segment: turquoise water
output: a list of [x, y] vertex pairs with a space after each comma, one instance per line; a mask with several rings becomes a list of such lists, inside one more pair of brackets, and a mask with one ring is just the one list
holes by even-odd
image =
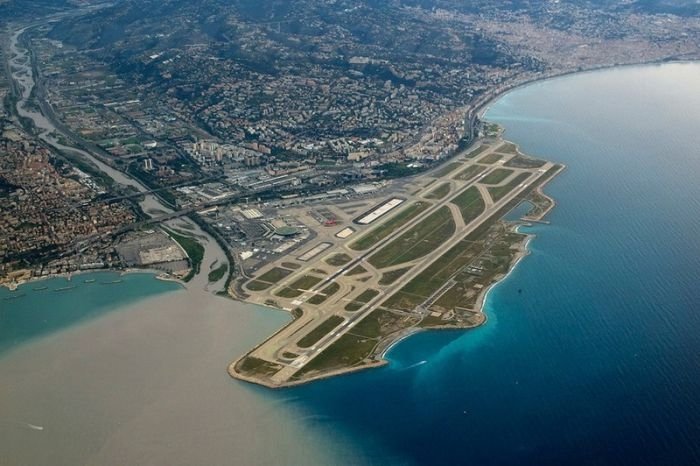
[[[38, 337], [49, 334], [90, 318], [94, 318], [137, 301], [181, 288], [178, 284], [155, 279], [151, 273], [133, 273], [122, 275], [110, 271], [76, 275], [70, 280], [61, 277], [38, 281], [22, 285], [15, 291], [10, 291], [5, 287], [0, 287], [0, 354]], [[119, 279], [119, 283], [108, 284]]]
[[533, 207], [532, 203], [528, 201], [523, 201], [505, 215], [504, 218], [507, 221], [516, 222], [524, 216], [528, 214]]
[[468, 332], [426, 332], [402, 341], [389, 354], [389, 367], [342, 377], [287, 391], [295, 396], [294, 404], [317, 416], [319, 428], [347, 433], [355, 439], [357, 455], [340, 461], [361, 464], [532, 464], [661, 465], [700, 464], [700, 182], [700, 64], [673, 64], [661, 66], [616, 69], [544, 82], [511, 92], [496, 103], [486, 117], [506, 127], [506, 137], [520, 144], [524, 151], [566, 164], [569, 168], [545, 189], [559, 204], [548, 217], [552, 225], [538, 225], [527, 230], [538, 235], [530, 244], [531, 254], [488, 296], [488, 324]]
[[[131, 464], [147, 458], [153, 464], [224, 464], [232, 458], [246, 458], [240, 464], [333, 464], [393, 464], [633, 464], [638, 465], [699, 464], [700, 374], [700, 194], [700, 65], [665, 65], [661, 67], [628, 68], [562, 78], [518, 90], [497, 101], [487, 116], [506, 127], [506, 136], [534, 155], [565, 163], [569, 168], [546, 188], [559, 204], [544, 224], [526, 229], [538, 236], [530, 243], [531, 254], [488, 296], [488, 324], [471, 331], [426, 332], [407, 339], [392, 349], [388, 367], [324, 381], [295, 389], [274, 392], [232, 381], [224, 374], [227, 362], [287, 320], [284, 315], [256, 313], [249, 308], [201, 293], [169, 294], [180, 287], [142, 274], [126, 275], [120, 285], [99, 284], [120, 278], [114, 274], [93, 274], [33, 283], [20, 289], [21, 299], [3, 300], [15, 294], [0, 288], [0, 361], [8, 377], [0, 387], [3, 415], [0, 430], [15, 454], [8, 464], [98, 464]], [[157, 303], [122, 314], [110, 312], [162, 293]], [[92, 324], [62, 338], [41, 338], [90, 319]], [[26, 428], [25, 421], [47, 426], [42, 432]], [[20, 461], [36, 454], [52, 461]], [[77, 289], [55, 292], [49, 290], [76, 285]]]

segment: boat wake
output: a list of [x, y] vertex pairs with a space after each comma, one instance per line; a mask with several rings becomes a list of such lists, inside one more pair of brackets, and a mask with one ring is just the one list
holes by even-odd
[[423, 360], [408, 366], [402, 369], [403, 370], [408, 370], [422, 365], [427, 363], [427, 360]]

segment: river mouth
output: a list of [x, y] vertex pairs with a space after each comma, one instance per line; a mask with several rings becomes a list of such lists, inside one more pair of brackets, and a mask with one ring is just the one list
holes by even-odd
[[[38, 110], [34, 102], [30, 103], [30, 99], [36, 86], [36, 71], [32, 63], [30, 52], [22, 42], [23, 35], [27, 34], [33, 28], [27, 27], [15, 31], [11, 36], [9, 50], [10, 50], [9, 65], [12, 78], [22, 91], [16, 104], [16, 111], [20, 117], [29, 119], [39, 132], [38, 137], [51, 146], [60, 151], [67, 151], [78, 155], [89, 162], [122, 186], [128, 186], [135, 189], [139, 192], [145, 193], [149, 190], [136, 180], [111, 167], [90, 153], [77, 147], [67, 146], [59, 142], [55, 135], [62, 133], [54, 123]], [[143, 201], [139, 203], [143, 211], [158, 210], [166, 212], [173, 212], [170, 208], [166, 206], [151, 194], [146, 194]]]
[[[30, 33], [37, 25], [14, 30], [10, 36], [8, 64], [12, 79], [21, 91], [15, 107], [18, 116], [29, 119], [38, 131], [38, 137], [47, 144], [60, 152], [69, 152], [87, 161], [121, 186], [128, 187], [144, 194], [142, 199], [138, 203], [142, 211], [150, 216], [173, 213], [172, 209], [159, 200], [147, 187], [131, 177], [112, 167], [96, 156], [83, 149], [62, 144], [56, 136], [63, 133], [42, 111], [51, 105], [43, 100], [37, 105], [37, 99], [43, 98], [43, 92], [34, 92], [37, 85], [37, 69], [32, 61], [30, 51], [23, 40], [25, 35]], [[186, 218], [166, 221], [167, 225], [176, 227], [184, 225], [196, 235], [202, 237], [205, 247], [205, 256], [202, 263], [201, 272], [186, 286], [190, 287], [209, 288], [214, 290], [224, 284], [225, 278], [209, 285], [206, 275], [214, 264], [228, 263], [227, 256], [215, 240], [192, 221]], [[72, 140], [69, 136], [65, 140]]]
[[[22, 419], [26, 426], [1, 426], [19, 464], [35, 464], [37, 450], [57, 452], [52, 464], [135, 462], [156, 457], [168, 464], [224, 463], [234, 457], [243, 462], [304, 459], [300, 449], [326, 448], [325, 463], [347, 457], [360, 463], [413, 464], [696, 464], [699, 459], [695, 421], [700, 415], [697, 353], [700, 349], [697, 280], [700, 228], [698, 136], [700, 72], [697, 65], [681, 68], [671, 65], [569, 77], [512, 92], [492, 106], [488, 116], [506, 127], [507, 135], [530, 152], [567, 163], [570, 169], [547, 189], [559, 202], [548, 226], [536, 226], [531, 255], [492, 293], [488, 303], [489, 323], [467, 333], [424, 333], [403, 341], [389, 353], [396, 366], [272, 394], [228, 382], [221, 362], [244, 350], [285, 322], [283, 318], [257, 330], [250, 322], [253, 309], [214, 305], [195, 294], [148, 302], [126, 317], [116, 314], [69, 335], [71, 339], [56, 338], [1, 364], [13, 386], [3, 389], [13, 416]], [[340, 453], [323, 433], [352, 437], [353, 448]]]

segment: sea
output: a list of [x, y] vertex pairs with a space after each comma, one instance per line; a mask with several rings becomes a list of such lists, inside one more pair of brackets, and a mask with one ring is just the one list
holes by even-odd
[[[490, 106], [485, 118], [505, 127], [505, 137], [519, 144], [522, 151], [567, 165], [567, 169], [544, 189], [558, 202], [545, 224], [522, 228], [536, 237], [529, 243], [530, 253], [489, 295], [484, 308], [489, 320], [476, 330], [423, 332], [399, 342], [388, 352], [389, 366], [274, 392], [229, 379], [224, 372], [227, 362], [289, 319], [285, 314], [181, 289], [148, 276], [132, 276], [141, 292], [127, 293], [130, 283], [103, 285], [95, 312], [82, 287], [57, 293], [20, 288], [27, 297], [0, 301], [0, 325], [15, 322], [11, 330], [0, 329], [0, 464], [114, 464], [591, 465], [700, 465], [700, 121], [700, 63], [671, 63], [660, 65], [616, 68], [543, 81], [510, 91]], [[58, 325], [49, 317], [65, 292], [90, 315], [63, 317]], [[32, 317], [6, 317], [21, 310]]]

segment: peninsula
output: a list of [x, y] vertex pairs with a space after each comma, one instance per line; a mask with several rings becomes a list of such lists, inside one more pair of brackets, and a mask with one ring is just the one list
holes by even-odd
[[[249, 302], [288, 310], [294, 315], [293, 321], [229, 366], [230, 376], [274, 388], [295, 385], [330, 376], [386, 364], [383, 355], [392, 344], [409, 334], [425, 329], [451, 329], [476, 327], [487, 321], [482, 306], [488, 289], [508, 272], [526, 252], [528, 235], [516, 231], [519, 224], [540, 221], [555, 203], [540, 189], [565, 167], [527, 156], [496, 134], [435, 169], [362, 201], [339, 202], [329, 206], [287, 208], [286, 215], [304, 223], [315, 234], [307, 246], [281, 256], [235, 287], [239, 297]], [[529, 203], [529, 211], [515, 222], [504, 220], [504, 215], [523, 202]]]
[[525, 155], [479, 118], [486, 104], [511, 88], [551, 77], [609, 66], [697, 59], [700, 28], [697, 6], [560, 2], [502, 4], [440, 0], [430, 7], [394, 2], [295, 2], [247, 2], [132, 0], [92, 3], [0, 0], [0, 152], [8, 153], [0, 162], [0, 226], [0, 284], [13, 288], [28, 280], [99, 269], [148, 268], [238, 300], [288, 310], [296, 319], [228, 367], [231, 376], [272, 387], [292, 385], [341, 372], [381, 365], [388, 346], [409, 333], [428, 328], [469, 328], [485, 322], [482, 306], [486, 293], [526, 252], [527, 236], [503, 217], [526, 200], [531, 208], [523, 221], [539, 221], [554, 204], [540, 189], [564, 167]]

